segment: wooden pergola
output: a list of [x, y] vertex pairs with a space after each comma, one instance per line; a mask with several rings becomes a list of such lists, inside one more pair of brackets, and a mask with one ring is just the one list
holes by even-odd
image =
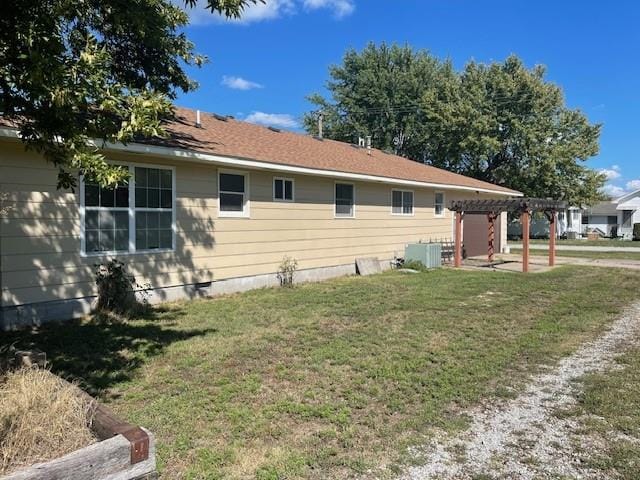
[[463, 219], [465, 214], [480, 214], [487, 215], [488, 221], [488, 262], [494, 262], [495, 228], [495, 222], [501, 212], [506, 212], [519, 214], [522, 227], [523, 245], [523, 272], [529, 272], [529, 252], [530, 216], [534, 211], [543, 212], [550, 222], [549, 259], [549, 266], [555, 266], [555, 243], [557, 219], [557, 210], [566, 208], [566, 202], [562, 201], [536, 198], [518, 198], [514, 199], [494, 200], [461, 200], [452, 202], [450, 209], [456, 212], [456, 227], [454, 262], [455, 267], [462, 267], [462, 249]]

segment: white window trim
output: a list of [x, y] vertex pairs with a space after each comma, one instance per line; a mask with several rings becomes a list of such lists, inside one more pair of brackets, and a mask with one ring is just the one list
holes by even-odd
[[[218, 217], [227, 218], [250, 218], [250, 174], [246, 171], [227, 169], [218, 169], [217, 178], [217, 197]], [[222, 211], [220, 200], [221, 195], [220, 184], [220, 175], [222, 174], [242, 175], [245, 179], [245, 187], [243, 209], [241, 212], [226, 211]], [[223, 192], [226, 193], [239, 193], [237, 192]]]
[[[356, 187], [355, 183], [342, 181], [334, 181], [333, 195], [334, 211], [334, 218], [339, 219], [352, 219], [356, 217]], [[336, 187], [338, 184], [345, 185], [351, 185], [353, 188], [353, 202], [352, 215], [337, 215], [336, 192]]]
[[[445, 192], [441, 191], [435, 191], [434, 194], [434, 217], [437, 218], [445, 218], [446, 216], [446, 196]], [[442, 212], [439, 214], [436, 213], [436, 195], [441, 193], [442, 197]]]
[[[403, 216], [408, 217], [415, 216], [415, 193], [413, 190], [403, 189], [391, 189], [391, 201], [390, 199], [391, 206], [391, 216]], [[407, 192], [412, 194], [412, 206], [411, 213], [402, 213], [404, 212], [396, 213], [393, 212], [393, 192], [400, 192], [405, 193]], [[403, 205], [401, 201], [401, 209], [403, 209]]]
[[[112, 163], [128, 168], [131, 175], [129, 183], [129, 207], [86, 207], [85, 202], [85, 184], [83, 175], [80, 178], [80, 227], [81, 257], [123, 256], [128, 255], [157, 253], [174, 252], [176, 247], [176, 167], [172, 166], [143, 163], [123, 162], [114, 162]], [[172, 234], [172, 247], [161, 249], [143, 249], [137, 250], [135, 243], [135, 211], [155, 211], [168, 212], [169, 209], [135, 208], [135, 167], [150, 168], [169, 170], [172, 172], [172, 205], [171, 209], [172, 217], [172, 222], [171, 226]], [[86, 252], [85, 220], [87, 209], [92, 210], [128, 211], [129, 219], [129, 251]]]
[[[295, 182], [294, 178], [286, 177], [274, 176], [272, 181], [273, 193], [273, 202], [285, 202], [290, 203], [295, 202]], [[288, 199], [282, 198], [283, 199], [276, 198], [276, 193], [275, 182], [279, 180], [283, 181], [283, 197], [284, 195], [284, 181], [290, 181], [292, 185], [292, 198]]]

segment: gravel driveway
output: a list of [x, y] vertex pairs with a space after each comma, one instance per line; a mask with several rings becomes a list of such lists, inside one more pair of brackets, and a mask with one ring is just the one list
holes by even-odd
[[427, 463], [407, 470], [400, 480], [444, 479], [544, 479], [549, 478], [606, 479], [602, 471], [592, 471], [583, 464], [577, 451], [598, 449], [596, 440], [578, 433], [579, 427], [578, 419], [559, 416], [553, 413], [575, 405], [577, 390], [581, 385], [574, 381], [585, 374], [613, 368], [613, 360], [632, 339], [640, 338], [640, 302], [631, 306], [612, 325], [611, 329], [600, 338], [583, 346], [572, 355], [563, 359], [555, 366], [533, 378], [524, 392], [513, 400], [483, 406], [467, 412], [472, 420], [468, 430], [454, 437], [442, 435], [430, 444], [414, 451], [417, 457], [425, 459]]

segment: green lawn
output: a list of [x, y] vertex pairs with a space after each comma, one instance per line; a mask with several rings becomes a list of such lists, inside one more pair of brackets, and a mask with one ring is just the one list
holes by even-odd
[[[636, 242], [634, 241], [617, 239], [583, 240], [575, 240], [560, 239], [556, 240], [556, 245], [583, 246], [615, 247], [634, 247], [640, 249], [640, 242]], [[549, 241], [548, 239], [530, 239], [531, 243], [548, 245]]]
[[604, 373], [589, 375], [584, 379], [585, 390], [580, 399], [577, 413], [591, 415], [587, 417], [581, 417], [584, 431], [597, 436], [605, 447], [596, 451], [594, 456], [585, 451], [585, 460], [589, 466], [607, 472], [616, 471], [622, 480], [637, 480], [640, 469], [640, 349], [636, 347], [629, 351], [618, 360], [620, 368]]
[[594, 336], [628, 303], [639, 296], [640, 271], [564, 266], [543, 274], [491, 273], [446, 269], [411, 275], [394, 272], [368, 277], [353, 277], [288, 289], [265, 289], [222, 298], [172, 304], [157, 310], [148, 318], [107, 325], [90, 321], [43, 327], [37, 333], [10, 334], [7, 339], [18, 347], [36, 346], [46, 351], [55, 371], [68, 377], [84, 379], [83, 387], [99, 393], [122, 417], [151, 429], [157, 435], [159, 463], [163, 478], [216, 479], [314, 479], [345, 478], [385, 466], [387, 474], [405, 459], [406, 446], [423, 443], [433, 427], [452, 429], [466, 425], [460, 411], [486, 396], [511, 394], [539, 364], [553, 361]]
[[[624, 260], [640, 260], [640, 252], [603, 252], [585, 251], [563, 250], [556, 250], [556, 255], [559, 257], [565, 257], [595, 259]], [[546, 256], [547, 252], [543, 250], [530, 249], [530, 254], [534, 256]], [[511, 248], [511, 253], [516, 254], [522, 254], [522, 248]]]

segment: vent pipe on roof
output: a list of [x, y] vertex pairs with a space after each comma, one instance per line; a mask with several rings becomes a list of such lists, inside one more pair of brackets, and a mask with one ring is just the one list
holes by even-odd
[[197, 128], [201, 128], [202, 124], [201, 123], [201, 114], [200, 110], [196, 110], [196, 120], [195, 125]]
[[318, 111], [318, 119], [317, 117], [318, 125], [318, 138], [321, 139], [323, 138], [323, 114], [321, 110], [319, 113]]
[[372, 143], [372, 137], [371, 135], [367, 135], [366, 138], [366, 146], [368, 155], [371, 155]]

